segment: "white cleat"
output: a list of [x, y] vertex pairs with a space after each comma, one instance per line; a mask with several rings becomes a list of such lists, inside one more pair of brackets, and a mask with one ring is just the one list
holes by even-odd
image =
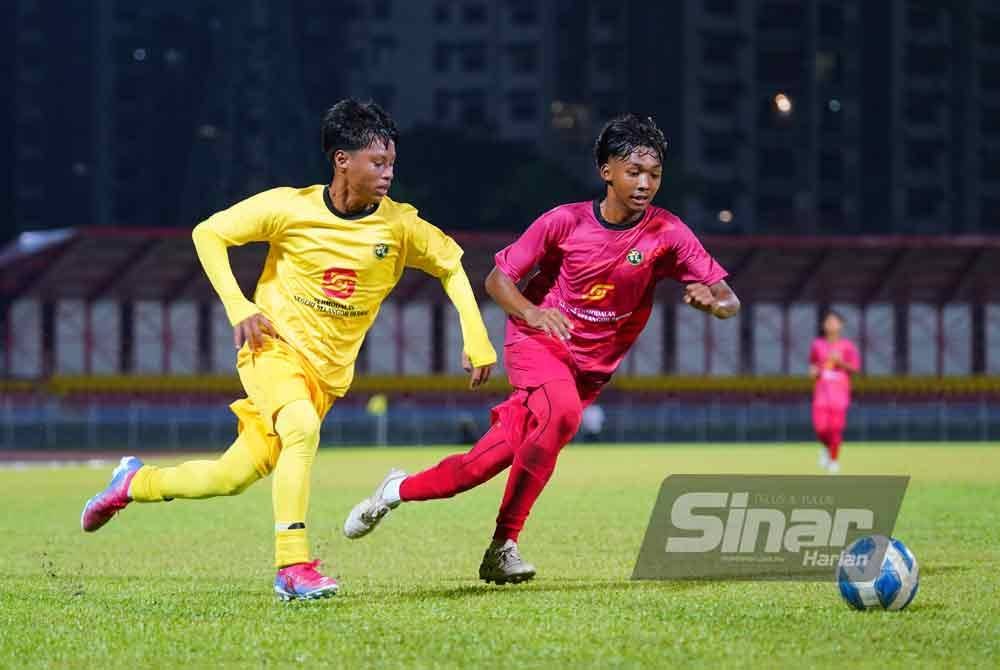
[[399, 505], [401, 501], [388, 502], [384, 497], [384, 492], [388, 484], [395, 481], [404, 479], [407, 475], [404, 471], [392, 468], [375, 490], [372, 495], [355, 505], [344, 522], [343, 531], [345, 536], [350, 539], [357, 539], [370, 533], [391, 510]]
[[835, 460], [831, 460], [828, 465], [827, 468], [828, 473], [833, 474], [838, 474], [840, 471], [840, 467], [839, 462]]
[[819, 452], [818, 462], [818, 466], [822, 469], [829, 469], [830, 461], [828, 452], [825, 448], [821, 448]]

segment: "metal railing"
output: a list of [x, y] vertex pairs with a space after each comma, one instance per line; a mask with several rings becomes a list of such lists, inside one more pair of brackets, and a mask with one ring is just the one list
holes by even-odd
[[[234, 439], [236, 422], [224, 403], [166, 403], [137, 400], [66, 401], [54, 396], [34, 399], [0, 399], [0, 451], [26, 450], [222, 450]], [[622, 394], [602, 404], [606, 418], [602, 431], [577, 438], [614, 443], [729, 442], [797, 442], [813, 440], [810, 401], [758, 399], [745, 402], [722, 399], [651, 401], [638, 395]], [[361, 445], [430, 445], [470, 443], [488, 428], [489, 404], [460, 405], [444, 400], [433, 403], [391, 400], [386, 415], [370, 415], [363, 405], [339, 403], [326, 418], [321, 441], [324, 446]], [[854, 402], [849, 415], [845, 439], [851, 441], [1000, 441], [1000, 401], [986, 397], [978, 399], [905, 400], [865, 399]]]

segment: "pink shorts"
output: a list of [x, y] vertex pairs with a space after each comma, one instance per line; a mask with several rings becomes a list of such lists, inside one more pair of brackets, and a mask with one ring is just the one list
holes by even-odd
[[842, 432], [845, 428], [848, 410], [847, 406], [840, 405], [818, 404], [813, 403], [812, 414], [814, 428], [817, 433], [821, 433], [827, 431], [833, 431]]
[[563, 344], [549, 335], [543, 334], [524, 338], [504, 346], [504, 363], [509, 381], [515, 389], [527, 391], [539, 387], [548, 382], [558, 380], [572, 381], [576, 386], [582, 406], [586, 407], [595, 401], [601, 390], [609, 379], [608, 375], [583, 372], [577, 369], [569, 352]]
[[527, 337], [506, 345], [504, 349], [504, 363], [510, 383], [515, 391], [502, 403], [494, 407], [491, 414], [491, 423], [499, 423], [503, 426], [505, 438], [510, 445], [521, 445], [531, 429], [533, 418], [527, 402], [531, 391], [547, 383], [560, 380], [569, 382], [575, 385], [582, 408], [594, 402], [609, 377], [605, 375], [598, 376], [578, 371], [567, 349], [553, 337], [543, 334]]

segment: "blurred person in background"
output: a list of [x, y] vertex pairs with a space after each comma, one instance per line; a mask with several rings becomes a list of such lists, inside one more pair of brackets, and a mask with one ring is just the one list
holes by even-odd
[[581, 424], [585, 442], [596, 442], [600, 441], [606, 419], [606, 415], [605, 411], [601, 405], [594, 403], [583, 409]]
[[844, 319], [837, 311], [829, 310], [824, 314], [821, 324], [821, 335], [812, 342], [809, 357], [809, 373], [814, 382], [812, 413], [814, 429], [818, 439], [823, 444], [819, 457], [819, 466], [833, 474], [840, 471], [839, 458], [850, 400], [850, 377], [860, 369], [860, 356], [853, 342], [842, 336]]

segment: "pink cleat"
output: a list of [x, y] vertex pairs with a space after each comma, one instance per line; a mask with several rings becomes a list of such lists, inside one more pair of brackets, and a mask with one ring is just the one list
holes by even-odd
[[322, 575], [316, 568], [320, 565], [319, 559], [310, 562], [291, 565], [279, 569], [275, 578], [274, 589], [280, 599], [284, 601], [297, 600], [309, 600], [330, 597], [337, 593], [339, 586], [335, 579]]
[[128, 494], [130, 484], [136, 472], [143, 466], [143, 462], [138, 458], [130, 456], [121, 459], [120, 463], [113, 472], [111, 481], [107, 488], [87, 501], [81, 515], [81, 527], [86, 532], [95, 532], [103, 526], [130, 503], [131, 499]]

